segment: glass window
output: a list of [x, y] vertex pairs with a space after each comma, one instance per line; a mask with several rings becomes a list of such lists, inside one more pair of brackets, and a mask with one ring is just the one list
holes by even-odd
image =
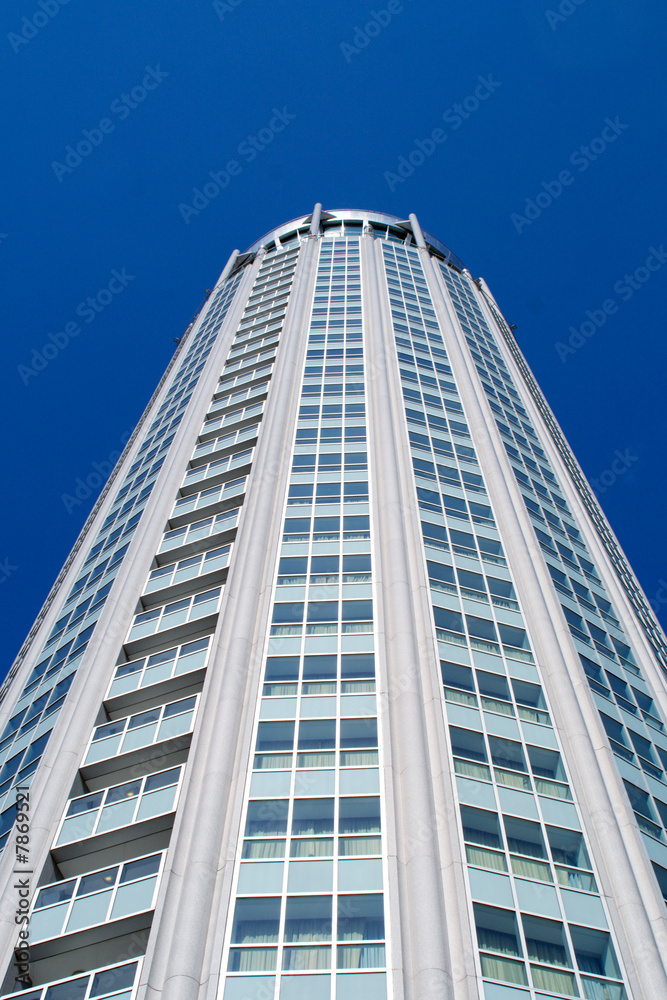
[[299, 727], [299, 733], [298, 750], [302, 751], [309, 750], [326, 750], [335, 748], [336, 724], [335, 718], [330, 720], [301, 720]]
[[315, 680], [324, 680], [335, 679], [337, 674], [337, 657], [334, 655], [305, 655], [304, 660], [303, 677], [304, 681]]
[[469, 667], [449, 661], [440, 660], [440, 665], [443, 682], [446, 685], [472, 692], [474, 692], [473, 672]]
[[502, 739], [494, 736], [489, 736], [489, 744], [493, 763], [497, 766], [527, 772], [527, 768], [521, 744], [511, 740]]
[[330, 835], [334, 833], [334, 798], [329, 799], [296, 799], [294, 803], [292, 830], [292, 836], [301, 836]]
[[288, 800], [258, 800], [249, 802], [245, 833], [245, 837], [266, 836], [285, 836], [287, 829]]
[[448, 632], [463, 633], [463, 620], [460, 613], [437, 607], [433, 607], [436, 629], [441, 629]]
[[474, 903], [475, 921], [483, 975], [488, 978], [519, 985], [527, 985], [527, 978], [524, 964], [517, 960], [523, 956], [517, 932], [515, 916], [510, 911]]
[[499, 849], [503, 847], [498, 816], [492, 812], [462, 805], [460, 809], [465, 842]]
[[330, 622], [338, 620], [338, 601], [328, 601], [312, 602], [308, 602], [308, 622]]
[[503, 817], [508, 846], [510, 852], [535, 858], [546, 859], [547, 855], [540, 827], [537, 823], [513, 817]]
[[363, 719], [342, 719], [340, 725], [340, 744], [341, 750], [365, 747], [378, 748], [377, 719], [373, 718], [365, 718]]
[[277, 942], [278, 938], [281, 900], [277, 897], [273, 898], [258, 898], [237, 899], [232, 932], [232, 943], [239, 944], [259, 944]]
[[307, 564], [307, 557], [281, 557], [279, 564], [277, 585], [292, 585], [305, 584], [306, 580]]
[[341, 674], [342, 678], [373, 678], [375, 675], [374, 654], [370, 653], [357, 653], [355, 654], [343, 654], [341, 657]]
[[290, 681], [294, 681], [298, 679], [299, 671], [299, 656], [276, 657], [267, 657], [265, 672], [265, 681], [269, 682]]
[[294, 737], [294, 722], [283, 722], [265, 721], [259, 723], [256, 748], [257, 752], [274, 752], [292, 750]]
[[471, 730], [467, 730], [450, 725], [449, 729], [452, 748], [452, 753], [457, 756], [486, 763], [487, 759], [486, 750], [482, 734]]
[[278, 603], [274, 604], [273, 617], [272, 619], [273, 623], [302, 623], [303, 619], [304, 606], [303, 602], [287, 602], [283, 603]]
[[114, 995], [126, 990], [131, 990], [136, 975], [137, 963], [133, 963], [125, 965], [118, 966], [101, 971], [94, 974], [89, 998], [95, 998]]
[[454, 571], [451, 566], [442, 564], [438, 562], [427, 561], [427, 568], [430, 584], [433, 589], [452, 594], [456, 594]]
[[340, 799], [339, 828], [339, 834], [380, 834], [380, 797], [343, 797]]
[[287, 898], [285, 922], [285, 942], [299, 942], [330, 941], [332, 936], [332, 896], [293, 896]]
[[362, 894], [346, 895], [340, 894], [338, 898], [337, 932], [339, 941], [380, 940], [384, 939], [384, 923], [383, 898], [381, 894], [360, 895]]

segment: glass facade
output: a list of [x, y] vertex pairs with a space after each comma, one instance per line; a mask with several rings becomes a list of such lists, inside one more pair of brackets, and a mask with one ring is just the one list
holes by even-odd
[[380, 780], [373, 609], [372, 538], [369, 497], [359, 239], [322, 240], [301, 389], [301, 398], [291, 459], [291, 468], [257, 719], [252, 774], [249, 778], [243, 837], [239, 838], [236, 896], [228, 946], [226, 998], [252, 994], [257, 973], [269, 991], [277, 988], [280, 996], [327, 998], [386, 997], [386, 966], [382, 788]]
[[[667, 756], [664, 638], [484, 282], [475, 282], [449, 249], [408, 220], [366, 212], [320, 212], [274, 230], [244, 254], [233, 254], [210, 298], [190, 327], [44, 607], [3, 690], [1, 874], [8, 899], [30, 878], [28, 932], [19, 939], [12, 914], [1, 924], [6, 961], [1, 996], [40, 1000], [198, 998], [200, 981], [217, 1000], [473, 1000], [648, 1000], [666, 994]], [[16, 862], [28, 801], [32, 825], [30, 862]]]

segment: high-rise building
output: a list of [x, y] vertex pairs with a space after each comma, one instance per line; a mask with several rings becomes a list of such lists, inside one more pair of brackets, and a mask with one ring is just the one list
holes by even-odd
[[231, 260], [188, 330], [72, 551], [2, 690], [1, 995], [31, 1000], [557, 1000], [665, 1000], [667, 943], [667, 643], [484, 280], [475, 280], [445, 245], [421, 230], [417, 220], [361, 211], [321, 211], [280, 226]]

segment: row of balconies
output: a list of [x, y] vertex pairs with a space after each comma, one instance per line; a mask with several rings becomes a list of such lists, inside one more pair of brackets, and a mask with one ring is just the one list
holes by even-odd
[[[130, 1000], [140, 964], [126, 958], [144, 955], [196, 715], [212, 632], [216, 622], [239, 512], [238, 508], [198, 520], [178, 516], [196, 509], [199, 493], [183, 498], [172, 527], [166, 532], [122, 651], [123, 662], [118, 664], [81, 763], [70, 798], [55, 831], [50, 854], [30, 914], [30, 975], [35, 988], [18, 994], [26, 1000], [94, 1000], [113, 995], [114, 1000]], [[238, 495], [238, 489], [224, 481], [248, 464], [249, 451], [230, 456], [218, 490]], [[3, 982], [4, 996], [15, 987], [13, 966]]]
[[[27, 1000], [131, 1000], [142, 960], [126, 961], [144, 954], [178, 800], [204, 678], [211, 637], [217, 619], [240, 510], [267, 388], [274, 334], [252, 339], [229, 354], [254, 353], [252, 363], [265, 366], [246, 376], [242, 370], [233, 380], [253, 383], [229, 395], [229, 378], [220, 382], [211, 407], [124, 644], [121, 659], [112, 678], [63, 815], [58, 824], [30, 915], [30, 974], [35, 988], [16, 994]], [[14, 988], [12, 968], [6, 975], [3, 996]], [[210, 433], [229, 424], [234, 428], [222, 436]], [[250, 404], [238, 411], [244, 396]]]

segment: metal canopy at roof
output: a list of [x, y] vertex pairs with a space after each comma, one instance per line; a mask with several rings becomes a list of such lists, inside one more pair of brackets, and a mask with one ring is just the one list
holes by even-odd
[[[412, 231], [412, 225], [410, 221], [394, 215], [363, 210], [351, 209], [321, 211], [321, 223], [329, 223], [333, 221], [354, 222], [390, 226], [403, 231]], [[310, 226], [313, 216], [313, 212], [291, 220], [267, 233], [247, 248], [246, 254], [255, 252], [277, 238], [281, 239], [301, 229], [305, 230]], [[425, 231], [423, 235], [427, 246], [462, 271], [464, 266], [458, 257], [442, 242]]]

